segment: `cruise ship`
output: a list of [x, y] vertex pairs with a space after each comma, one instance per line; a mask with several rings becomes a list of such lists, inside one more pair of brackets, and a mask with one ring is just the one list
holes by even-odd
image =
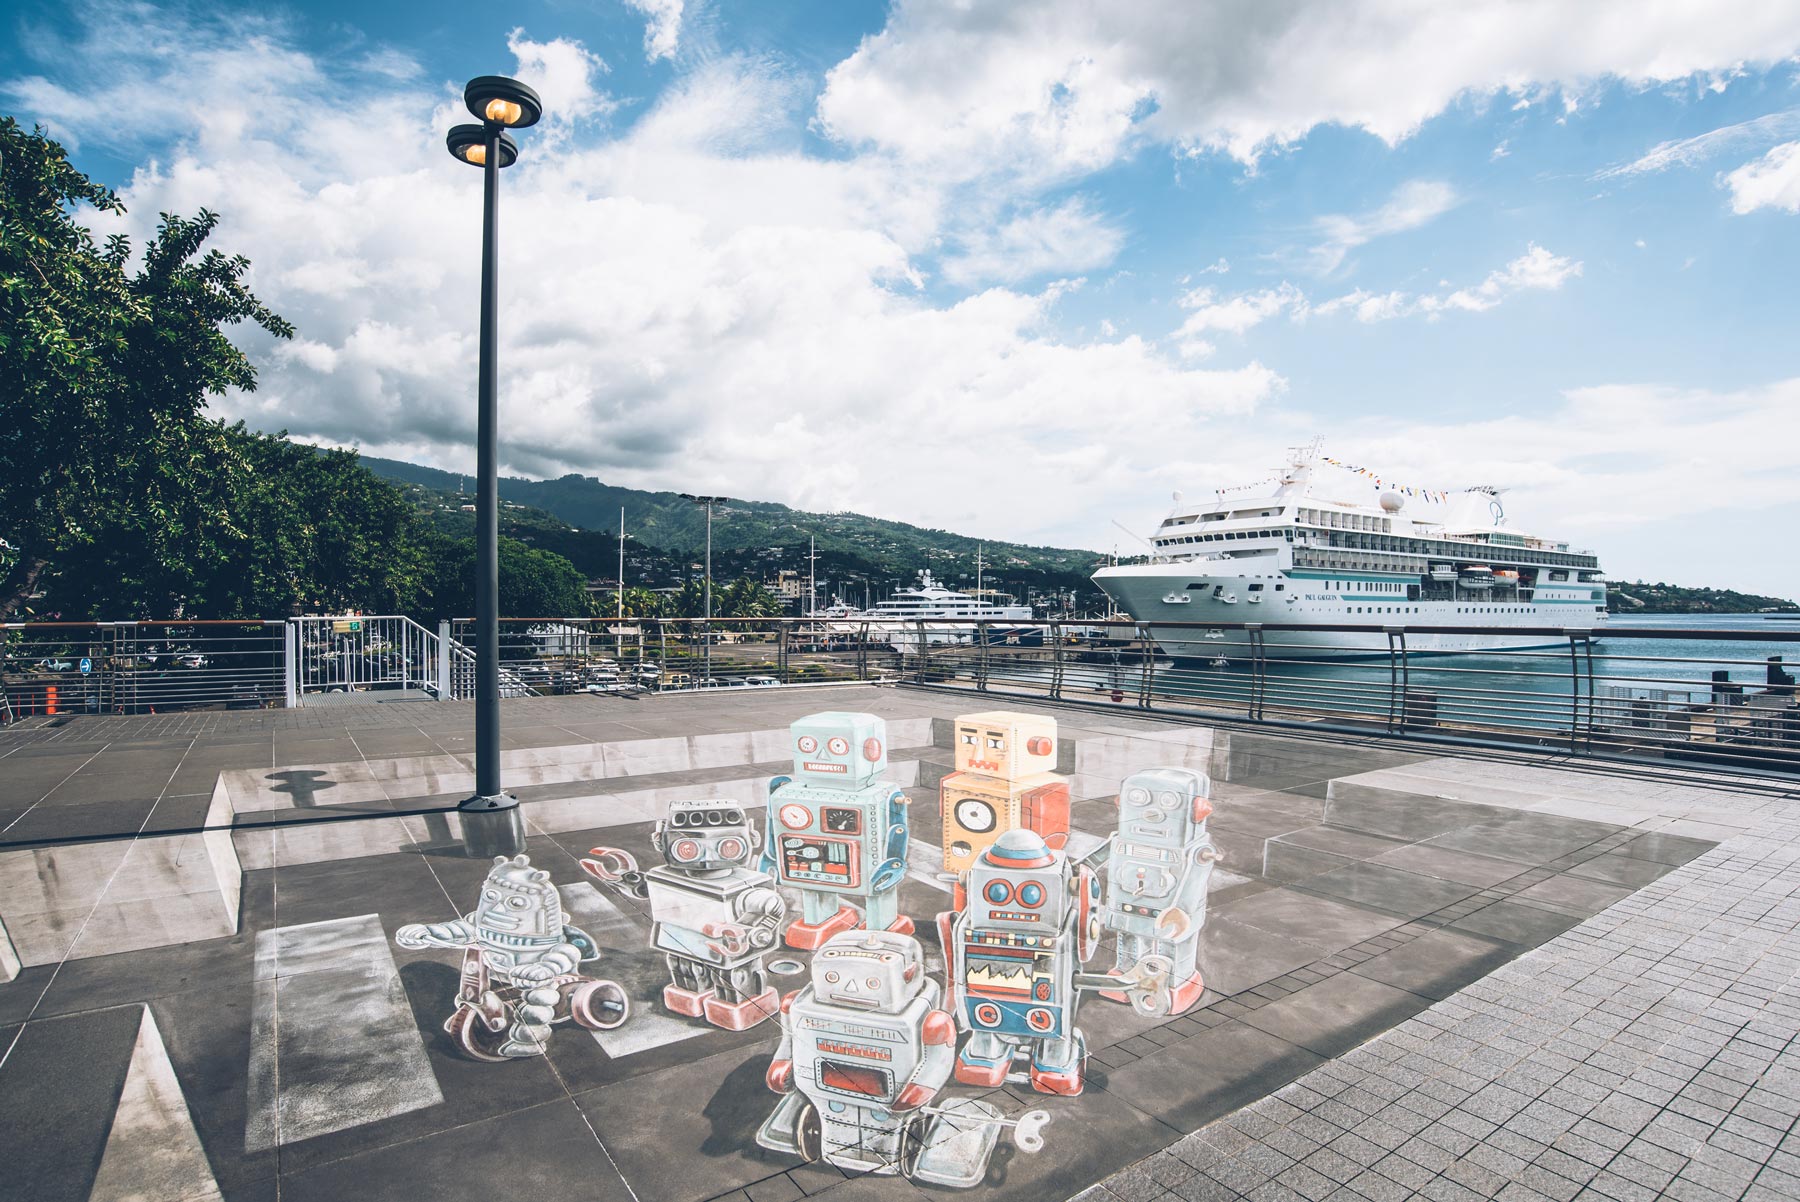
[[[1510, 528], [1497, 489], [1485, 485], [1450, 493], [1391, 484], [1368, 471], [1320, 456], [1316, 445], [1296, 451], [1268, 484], [1223, 490], [1197, 503], [1178, 501], [1153, 536], [1150, 562], [1100, 568], [1093, 581], [1172, 658], [1236, 661], [1253, 653], [1242, 623], [1368, 625], [1372, 631], [1267, 631], [1265, 653], [1278, 659], [1389, 652], [1389, 637], [1380, 627], [1458, 626], [1479, 628], [1478, 634], [1406, 634], [1406, 648], [1413, 652], [1513, 650], [1559, 643], [1542, 635], [1508, 634], [1508, 628], [1554, 628], [1591, 633], [1605, 626], [1606, 579], [1594, 554]], [[1157, 626], [1162, 621], [1203, 624], [1197, 628]]]
[[[921, 636], [926, 644], [973, 642], [974, 634], [969, 622], [991, 622], [986, 632], [990, 642], [1041, 639], [1041, 628], [1013, 624], [1031, 622], [1034, 614], [1029, 605], [995, 603], [942, 587], [927, 570], [920, 572], [917, 586], [899, 590], [870, 609], [848, 615], [844, 631], [861, 630], [866, 622], [870, 637], [886, 641], [898, 651], [911, 652], [920, 645]], [[939, 625], [932, 620], [951, 624]]]

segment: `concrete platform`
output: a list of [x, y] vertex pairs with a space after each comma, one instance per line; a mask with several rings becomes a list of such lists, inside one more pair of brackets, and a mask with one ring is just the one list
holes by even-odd
[[[14, 938], [0, 944], [0, 1129], [30, 1134], [9, 1156], [5, 1190], [36, 1198], [482, 1198], [531, 1192], [649, 1200], [910, 1197], [927, 1192], [894, 1178], [855, 1177], [760, 1151], [753, 1134], [776, 1100], [761, 1083], [777, 1032], [726, 1033], [660, 1010], [663, 970], [643, 907], [594, 890], [575, 860], [600, 840], [650, 860], [649, 826], [675, 798], [728, 795], [759, 811], [787, 721], [822, 708], [872, 709], [890, 721], [895, 779], [913, 797], [914, 870], [901, 888], [935, 974], [943, 967], [929, 919], [949, 904], [931, 846], [950, 718], [982, 703], [922, 690], [853, 688], [641, 698], [541, 698], [505, 702], [506, 784], [523, 798], [531, 854], [605, 952], [596, 970], [625, 984], [637, 1014], [614, 1033], [557, 1028], [546, 1058], [492, 1065], [459, 1058], [440, 1028], [457, 985], [454, 953], [399, 949], [394, 930], [468, 910], [488, 865], [462, 857], [453, 805], [467, 785], [471, 707], [431, 703], [289, 712], [94, 719], [0, 735], [0, 912]], [[1454, 1086], [1493, 1112], [1527, 1081], [1564, 1071], [1514, 1112], [1536, 1121], [1600, 1089], [1576, 1068], [1651, 1066], [1679, 1034], [1708, 1047], [1797, 1028], [1783, 938], [1800, 915], [1785, 900], [1754, 910], [1794, 860], [1765, 849], [1735, 885], [1711, 884], [1687, 921], [1740, 933], [1706, 961], [1651, 956], [1686, 937], [1652, 915], [1779, 807], [1691, 780], [1635, 781], [1522, 763], [1446, 758], [1389, 744], [1208, 730], [1112, 711], [1030, 706], [1058, 714], [1074, 782], [1075, 849], [1099, 846], [1121, 776], [1157, 764], [1203, 765], [1215, 776], [1215, 837], [1224, 851], [1202, 940], [1203, 1008], [1163, 1021], [1096, 999], [1080, 1015], [1090, 1045], [1089, 1088], [1078, 1099], [954, 1087], [1013, 1114], [1042, 1105], [1054, 1115], [1040, 1155], [1002, 1154], [970, 1198], [1291, 1196], [1325, 1197], [1381, 1162], [1372, 1149], [1476, 1125], [1423, 1101]], [[1492, 1129], [1389, 1166], [1387, 1197], [1468, 1189], [1487, 1146], [1518, 1156], [1519, 1123], [1483, 1119]], [[1717, 985], [1704, 1038], [1662, 1022]], [[1590, 973], [1571, 970], [1624, 929], [1634, 941]], [[1705, 1130], [1731, 1137], [1754, 1112], [1724, 1109]], [[1541, 1139], [1547, 1173], [1577, 1145]], [[1689, 1072], [1716, 1089], [1736, 1060]], [[1637, 1006], [1654, 1038], [1611, 1019]], [[1563, 1059], [1526, 1068], [1536, 1039]], [[1606, 1032], [1584, 1060], [1566, 1041]]]

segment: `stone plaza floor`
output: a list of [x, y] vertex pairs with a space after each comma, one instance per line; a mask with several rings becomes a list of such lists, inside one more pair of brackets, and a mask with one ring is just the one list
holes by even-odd
[[471, 706], [422, 700], [267, 712], [92, 718], [0, 730], [0, 1198], [101, 1200], [576, 1197], [667, 1201], [897, 1198], [950, 1191], [798, 1161], [759, 1149], [753, 1134], [777, 1102], [762, 1081], [778, 1037], [774, 1022], [733, 1034], [664, 1012], [646, 908], [595, 889], [575, 861], [598, 842], [655, 862], [647, 831], [672, 800], [733, 797], [761, 818], [768, 776], [786, 769], [786, 723], [821, 709], [869, 710], [888, 720], [892, 778], [912, 798], [913, 868], [900, 893], [935, 975], [944, 971], [932, 918], [951, 904], [939, 861], [936, 783], [951, 763], [950, 718], [982, 709], [1017, 708], [1055, 714], [1074, 791], [1075, 853], [1101, 845], [1125, 774], [1166, 764], [1210, 771], [1220, 850], [1200, 948], [1208, 992], [1186, 1016], [1156, 1020], [1095, 997], [1079, 1013], [1090, 1051], [1086, 1092], [1047, 1098], [1021, 1082], [946, 1092], [1052, 1116], [1039, 1154], [1002, 1147], [971, 1198], [1279, 1198], [1800, 1197], [1800, 993], [1799, 828], [1792, 785], [1501, 756], [1448, 755], [1429, 746], [1172, 723], [1126, 709], [1067, 708], [913, 688], [849, 687], [509, 700], [503, 705], [505, 785], [522, 799], [532, 864], [549, 870], [571, 915], [603, 948], [590, 972], [625, 985], [635, 1012], [613, 1032], [557, 1027], [545, 1057], [490, 1065], [461, 1058], [441, 1029], [458, 984], [455, 953], [395, 945], [401, 924], [446, 921], [472, 908], [488, 863], [464, 857], [452, 804], [470, 791]]

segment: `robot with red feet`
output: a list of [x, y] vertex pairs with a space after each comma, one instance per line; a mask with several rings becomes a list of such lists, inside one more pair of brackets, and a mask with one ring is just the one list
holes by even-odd
[[998, 1086], [1010, 1078], [1016, 1060], [1025, 1061], [1028, 1082], [1039, 1092], [1074, 1097], [1084, 1089], [1086, 1043], [1075, 1019], [1082, 992], [1124, 988], [1144, 1014], [1164, 1013], [1167, 1006], [1168, 960], [1154, 955], [1143, 957], [1126, 980], [1080, 970], [1095, 952], [1102, 933], [1099, 886], [1093, 871], [1050, 846], [1038, 832], [1023, 828], [1006, 831], [980, 855], [959, 881], [962, 909], [937, 918], [958, 1025], [971, 1033], [957, 1056], [955, 1079], [971, 1085]]
[[[1198, 940], [1205, 922], [1208, 888], [1214, 865], [1221, 857], [1208, 832], [1210, 780], [1204, 772], [1183, 768], [1155, 768], [1133, 774], [1123, 782], [1119, 798], [1119, 825], [1110, 845], [1102, 920], [1116, 938], [1115, 977], [1129, 977], [1146, 956], [1161, 956], [1170, 962], [1170, 1014], [1182, 1014], [1198, 1001], [1205, 987], [1197, 965]], [[1110, 1000], [1128, 1002], [1127, 993], [1116, 989], [1102, 992]]]
[[728, 799], [672, 802], [668, 816], [654, 827], [650, 839], [666, 862], [641, 872], [631, 854], [620, 849], [596, 846], [580, 864], [604, 888], [651, 903], [652, 944], [666, 955], [672, 981], [663, 991], [664, 1007], [686, 1017], [697, 1017], [726, 1030], [743, 1031], [773, 1016], [778, 1010], [778, 993], [767, 983], [764, 952], [774, 945], [786, 907], [768, 875], [745, 865], [756, 843], [756, 832], [741, 805]]
[[791, 724], [794, 775], [774, 777], [770, 782], [764, 867], [781, 883], [800, 892], [803, 914], [786, 929], [787, 945], [812, 952], [835, 935], [862, 928], [912, 934], [913, 921], [898, 912], [898, 891], [907, 869], [907, 796], [892, 784], [880, 779], [889, 762], [885, 721], [872, 714], [834, 711], [810, 715]]

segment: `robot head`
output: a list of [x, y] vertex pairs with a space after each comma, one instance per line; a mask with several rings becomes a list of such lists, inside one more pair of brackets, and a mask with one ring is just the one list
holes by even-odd
[[754, 827], [742, 806], [736, 802], [723, 799], [672, 802], [667, 817], [653, 828], [651, 838], [653, 846], [664, 855], [665, 861], [672, 868], [696, 871], [716, 870], [744, 863], [756, 844]]
[[884, 720], [872, 714], [831, 711], [807, 716], [791, 724], [795, 779], [855, 790], [874, 782], [887, 768], [887, 732]]
[[914, 937], [887, 931], [859, 931], [839, 933], [825, 942], [812, 961], [812, 985], [815, 999], [824, 1003], [883, 1013], [896, 1013], [926, 986], [922, 950]]
[[511, 858], [497, 856], [484, 884], [474, 915], [475, 925], [484, 937], [499, 936], [503, 942], [559, 939], [565, 922], [560, 897], [547, 872], [532, 868], [527, 855], [521, 854]]
[[1196, 834], [1204, 831], [1204, 823], [1212, 812], [1209, 777], [1204, 772], [1183, 768], [1157, 768], [1134, 773], [1123, 782], [1119, 798], [1119, 834], [1136, 842], [1168, 847], [1182, 847]]
[[958, 772], [971, 772], [1010, 781], [1029, 775], [1055, 771], [1057, 729], [1054, 717], [1010, 711], [993, 711], [962, 716], [955, 720], [955, 765]]
[[1068, 865], [1063, 853], [1052, 851], [1042, 836], [1025, 827], [1004, 832], [971, 866], [965, 893], [966, 905], [980, 928], [1039, 933], [1051, 938], [1058, 934], [1069, 898]]

